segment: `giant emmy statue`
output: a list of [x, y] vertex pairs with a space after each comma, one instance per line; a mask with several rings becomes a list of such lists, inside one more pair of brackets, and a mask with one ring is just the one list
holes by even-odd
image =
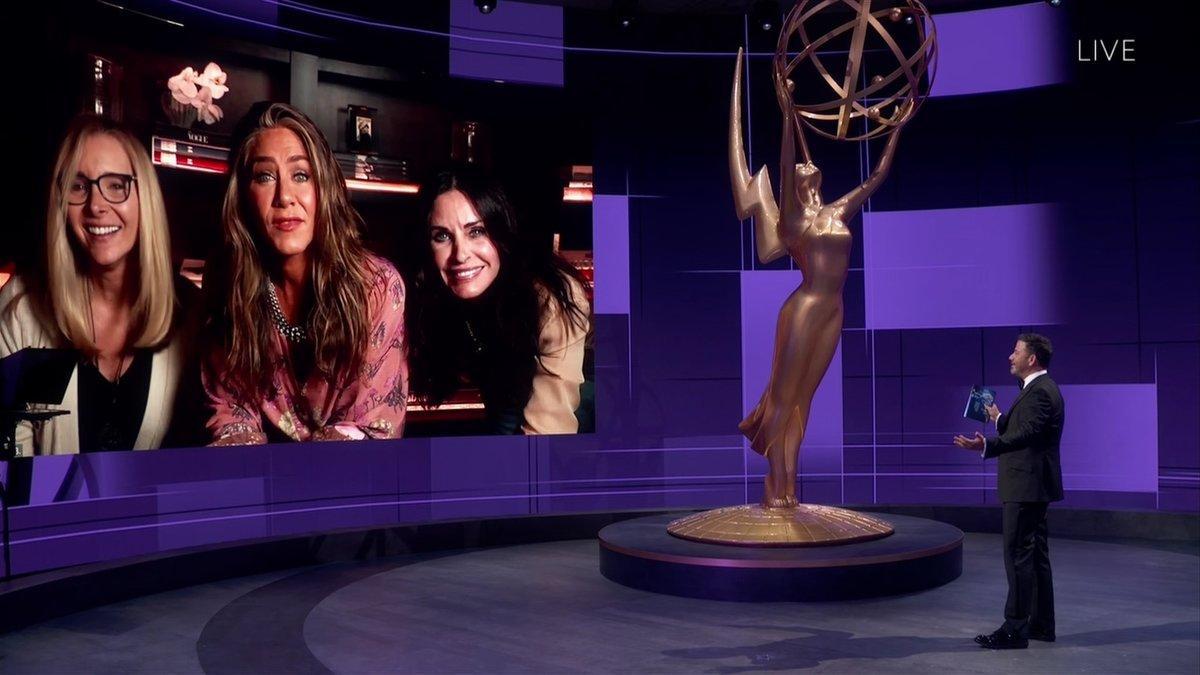
[[[740, 219], [754, 216], [757, 257], [765, 264], [789, 254], [802, 273], [802, 282], [779, 310], [770, 380], [756, 407], [738, 426], [756, 452], [768, 459], [763, 503], [715, 509], [673, 521], [667, 530], [675, 536], [699, 541], [760, 546], [793, 546], [839, 544], [885, 537], [894, 531], [885, 520], [844, 509], [797, 502], [796, 491], [798, 456], [805, 435], [812, 399], [838, 347], [843, 321], [843, 293], [853, 238], [847, 224], [885, 179], [891, 167], [901, 128], [911, 120], [930, 89], [936, 61], [936, 33], [927, 9], [917, 0], [800, 0], [789, 13], [781, 29], [773, 62], [773, 85], [783, 117], [779, 203], [775, 199], [766, 166], [751, 178], [741, 136], [743, 53], [739, 50], [731, 97], [728, 150], [735, 206]], [[861, 141], [887, 135], [886, 145], [868, 179], [833, 202], [822, 199], [821, 174], [810, 153], [806, 130], [837, 141]], [[833, 74], [844, 62], [844, 72]]]

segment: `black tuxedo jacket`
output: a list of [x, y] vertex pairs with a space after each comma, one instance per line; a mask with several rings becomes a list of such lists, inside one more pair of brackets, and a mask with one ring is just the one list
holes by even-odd
[[1060, 445], [1064, 421], [1064, 403], [1057, 384], [1046, 373], [1035, 379], [1019, 393], [1007, 413], [1000, 417], [997, 428], [999, 435], [987, 439], [985, 458], [998, 457], [998, 488], [1000, 500], [1004, 502], [1049, 502], [1063, 500], [1063, 493], [1060, 460]]

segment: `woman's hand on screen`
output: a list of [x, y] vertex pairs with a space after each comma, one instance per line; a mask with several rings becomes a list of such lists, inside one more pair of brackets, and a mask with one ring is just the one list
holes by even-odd
[[231, 446], [264, 444], [267, 442], [265, 435], [259, 432], [240, 432], [225, 436], [214, 441], [210, 446], [214, 447]]
[[315, 431], [310, 440], [317, 441], [344, 441], [353, 440], [351, 437], [344, 433], [334, 426], [326, 426]]

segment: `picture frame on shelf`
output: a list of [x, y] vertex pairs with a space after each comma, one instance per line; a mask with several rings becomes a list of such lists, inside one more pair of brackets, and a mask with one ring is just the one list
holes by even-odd
[[378, 131], [375, 121], [377, 109], [372, 107], [356, 105], [347, 105], [347, 112], [346, 143], [348, 151], [355, 153], [370, 153], [375, 152], [378, 146]]

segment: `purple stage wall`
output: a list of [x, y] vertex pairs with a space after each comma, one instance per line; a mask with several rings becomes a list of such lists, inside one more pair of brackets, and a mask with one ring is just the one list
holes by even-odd
[[[1014, 325], [1053, 325], [1061, 320], [1054, 265], [1058, 257], [1055, 229], [1064, 217], [1056, 204], [1018, 204], [975, 208], [884, 212], [871, 210], [863, 215], [863, 249], [866, 291], [866, 326], [870, 329], [917, 329]], [[1021, 246], [1009, 245], [1020, 240]]]
[[[816, 399], [801, 464], [801, 495], [806, 501], [851, 504], [995, 504], [995, 465], [950, 444], [950, 437], [982, 428], [960, 415], [972, 384], [996, 387], [1002, 408], [1016, 392], [1005, 361], [1017, 333], [1036, 328], [1056, 342], [1052, 375], [1063, 388], [1067, 419], [1062, 451], [1068, 507], [1200, 511], [1200, 233], [1194, 124], [1115, 117], [1064, 82], [1060, 53], [1025, 49], [1021, 69], [967, 67], [955, 54], [981, 46], [988, 31], [1067, 31], [1043, 3], [939, 17], [944, 49], [936, 92], [904, 134], [891, 177], [851, 226], [855, 239], [841, 346]], [[571, 52], [570, 45], [619, 43], [593, 15], [568, 13], [523, 31], [563, 46], [560, 64], [533, 76], [520, 56], [487, 62], [489, 69], [508, 62], [513, 71], [457, 71], [459, 40], [436, 41], [456, 74], [559, 85], [568, 102], [595, 117], [596, 434], [575, 437], [459, 438], [213, 449], [204, 448], [37, 459], [32, 466], [31, 505], [12, 509], [12, 558], [17, 573], [223, 541], [443, 519], [624, 509], [709, 507], [757, 500], [765, 465], [738, 433], [735, 425], [756, 402], [766, 381], [776, 312], [801, 277], [786, 260], [765, 267], [754, 260], [753, 223], [737, 223], [729, 193], [724, 145], [732, 51], [747, 38], [754, 54], [772, 49], [748, 33], [743, 18], [715, 17], [703, 25], [674, 25], [631, 47], [673, 53], [601, 54]], [[777, 161], [778, 119], [765, 58], [754, 58], [747, 79], [747, 143], [755, 165]], [[815, 144], [829, 199], [853, 187], [869, 173], [877, 145]], [[446, 31], [496, 31], [465, 2], [457, 2]], [[728, 55], [691, 57], [674, 53], [714, 49]]]
[[1012, 6], [935, 15], [939, 50], [938, 69], [931, 96], [947, 96], [995, 92], [1066, 83], [1069, 78], [1069, 52], [1061, 47], [1069, 42], [1067, 14], [1041, 1]]
[[453, 0], [450, 4], [450, 34], [449, 64], [451, 76], [557, 86], [563, 86], [563, 8], [513, 1], [498, 3], [490, 14], [479, 13], [472, 0]]

